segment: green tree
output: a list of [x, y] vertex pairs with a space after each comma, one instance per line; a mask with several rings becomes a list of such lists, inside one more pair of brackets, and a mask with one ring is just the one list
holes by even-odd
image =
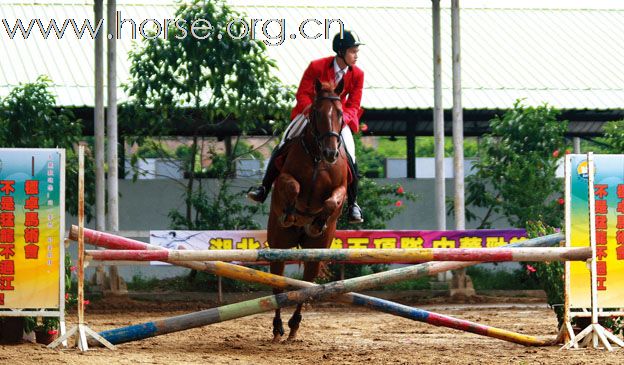
[[382, 177], [384, 173], [385, 156], [374, 148], [363, 145], [360, 135], [354, 135], [354, 140], [356, 148], [357, 161], [359, 168], [359, 172], [362, 176], [374, 178]]
[[558, 200], [562, 196], [563, 186], [556, 176], [557, 165], [565, 147], [564, 133], [568, 122], [556, 120], [559, 114], [557, 110], [546, 105], [535, 107], [525, 107], [517, 100], [512, 109], [508, 110], [502, 117], [498, 116], [491, 121], [491, 132], [484, 136], [479, 146], [478, 159], [473, 168], [476, 173], [466, 178], [467, 193], [466, 206], [487, 208], [485, 214], [479, 218], [467, 208], [467, 219], [481, 219], [479, 228], [487, 228], [491, 226], [493, 213], [503, 214], [511, 224], [518, 227], [524, 227], [527, 221], [542, 220], [546, 225], [555, 226], [560, 224], [563, 211], [562, 206]]
[[[342, 214], [337, 225], [338, 229], [382, 229], [386, 228], [387, 222], [402, 211], [405, 208], [404, 201], [415, 200], [417, 196], [408, 192], [399, 184], [389, 184], [381, 185], [369, 178], [363, 177], [359, 182], [358, 204], [362, 207], [363, 213], [364, 223], [355, 227], [349, 224], [348, 225], [347, 214]], [[360, 175], [366, 176], [371, 175], [375, 177], [379, 176], [383, 174], [383, 164], [384, 156], [373, 148], [366, 146], [362, 143], [360, 135], [355, 134], [354, 139], [357, 159]]]
[[[172, 212], [173, 224], [180, 229], [184, 227], [197, 229], [210, 228], [202, 225], [216, 220], [208, 211], [209, 207], [221, 207], [219, 219], [230, 220], [229, 214], [237, 215], [240, 211], [223, 207], [233, 207], [237, 204], [228, 191], [230, 184], [226, 180], [233, 176], [233, 161], [240, 156], [236, 155], [238, 137], [234, 144], [226, 137], [225, 169], [219, 167], [220, 177], [219, 192], [210, 196], [204, 192], [195, 167], [197, 161], [207, 154], [216, 157], [211, 151], [202, 151], [204, 144], [201, 136], [205, 130], [217, 130], [232, 123], [243, 133], [268, 121], [269, 116], [278, 125], [283, 125], [287, 119], [289, 102], [292, 98], [292, 90], [284, 87], [271, 73], [277, 64], [265, 55], [266, 46], [263, 42], [246, 38], [238, 39], [217, 32], [229, 28], [233, 34], [242, 34], [242, 24], [227, 24], [233, 19], [246, 19], [243, 15], [233, 10], [222, 1], [197, 1], [181, 4], [173, 17], [184, 30], [170, 23], [167, 38], [144, 39], [143, 44], [130, 52], [131, 65], [130, 70], [131, 79], [126, 88], [132, 100], [126, 110], [124, 122], [133, 123], [138, 117], [148, 121], [147, 134], [164, 134], [174, 122], [193, 131], [191, 147], [185, 152], [187, 177], [185, 198], [186, 206], [184, 214]], [[194, 29], [194, 37], [189, 28], [196, 19], [206, 19], [212, 26], [212, 30], [200, 31]]]
[[[73, 115], [70, 111], [64, 108], [56, 108], [56, 102], [55, 97], [50, 90], [51, 80], [44, 76], [40, 76], [34, 83], [21, 84], [13, 89], [6, 97], [0, 100], [0, 146], [4, 147], [25, 148], [64, 148], [66, 152], [66, 210], [72, 214], [77, 216], [78, 196], [78, 160], [76, 148], [82, 137], [81, 123]], [[93, 173], [85, 173], [85, 213], [88, 220], [92, 218], [91, 206], [95, 203], [95, 182]], [[86, 155], [85, 162], [85, 171], [94, 171], [93, 159]]]
[[619, 154], [624, 153], [624, 120], [620, 120], [616, 121], [612, 121], [605, 123], [604, 128], [603, 126], [604, 136], [599, 139], [601, 149], [592, 148], [591, 151], [598, 153], [610, 153]]

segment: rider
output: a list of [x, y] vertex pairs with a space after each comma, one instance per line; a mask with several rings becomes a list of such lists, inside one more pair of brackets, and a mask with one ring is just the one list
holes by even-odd
[[363, 86], [364, 74], [362, 70], [355, 65], [358, 57], [359, 45], [363, 45], [355, 32], [345, 30], [333, 37], [332, 47], [336, 55], [312, 61], [304, 73], [299, 86], [296, 96], [297, 103], [291, 114], [291, 122], [285, 132], [282, 140], [273, 152], [268, 164], [261, 186], [251, 188], [248, 193], [248, 197], [254, 201], [261, 203], [265, 201], [273, 183], [279, 173], [275, 165], [275, 159], [280, 153], [286, 142], [300, 135], [308, 121], [308, 111], [315, 98], [314, 80], [339, 82], [344, 78], [344, 90], [340, 96], [343, 107], [343, 117], [345, 125], [341, 133], [353, 179], [347, 188], [349, 223], [363, 223], [362, 212], [356, 201], [358, 189], [358, 171], [355, 159], [355, 147], [352, 132], [359, 132], [359, 119], [363, 111], [360, 107]]

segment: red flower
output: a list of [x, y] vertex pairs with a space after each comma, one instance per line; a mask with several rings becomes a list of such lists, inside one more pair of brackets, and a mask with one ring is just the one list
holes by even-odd
[[536, 270], [533, 266], [529, 265], [527, 265], [526, 268], [527, 268], [527, 272], [532, 273], [532, 272], [536, 272]]
[[395, 202], [395, 206], [397, 207], [401, 207], [403, 204], [401, 200], [399, 200]]
[[50, 335], [55, 335], [59, 332], [56, 330], [48, 330], [47, 334], [48, 333]]
[[559, 157], [559, 152], [560, 154], [559, 150], [555, 150], [554, 152], [553, 150], [552, 156], [555, 158]]
[[90, 303], [90, 301], [88, 299], [84, 299], [86, 300], [83, 300], [83, 304], [85, 305], [89, 305]]
[[403, 194], [404, 192], [404, 188], [401, 186], [400, 185], [397, 189], [397, 194]]
[[565, 152], [565, 154], [569, 154], [572, 152], [568, 149], [566, 149]]
[[368, 127], [367, 124], [363, 123], [360, 123], [360, 129], [362, 132], [366, 132], [368, 131]]
[[565, 204], [565, 200], [563, 198], [559, 198], [558, 200], [558, 204], [560, 205], [564, 205]]
[[68, 293], [66, 293], [65, 296], [65, 300], [68, 300], [70, 298], [70, 294]]
[[73, 272], [77, 271], [77, 266], [71, 266], [70, 269], [71, 272]]

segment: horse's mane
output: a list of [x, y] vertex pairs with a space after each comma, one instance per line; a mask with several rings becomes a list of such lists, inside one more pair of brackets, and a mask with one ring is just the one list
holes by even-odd
[[[322, 96], [318, 94], [324, 93], [323, 92], [336, 95], [336, 94], [335, 90], [338, 85], [334, 82], [332, 81], [322, 81], [324, 82], [320, 82], [320, 89], [317, 94], [316, 96], [317, 100]], [[338, 113], [342, 114], [343, 110], [342, 109], [342, 104], [340, 100], [336, 100], [333, 104], [337, 107]]]
[[321, 91], [323, 91], [333, 93], [336, 87], [336, 84], [333, 82], [321, 82]]

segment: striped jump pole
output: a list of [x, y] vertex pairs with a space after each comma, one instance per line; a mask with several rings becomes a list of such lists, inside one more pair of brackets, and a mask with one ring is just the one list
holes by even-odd
[[86, 250], [86, 255], [89, 259], [100, 260], [161, 261], [228, 261], [251, 262], [262, 261], [271, 262], [294, 261], [348, 261], [366, 263], [415, 263], [429, 261], [468, 261], [491, 262], [524, 261], [583, 261], [591, 258], [591, 247], [548, 247], [546, 248], [492, 248], [488, 249], [476, 248], [432, 248], [398, 249], [280, 249], [245, 250], [137, 250], [133, 251], [123, 250]]
[[[148, 338], [169, 333], [226, 321], [298, 304], [309, 301], [321, 301], [342, 294], [350, 292], [370, 289], [404, 280], [414, 279], [435, 274], [446, 270], [447, 268], [434, 263], [427, 263], [418, 265], [400, 268], [365, 276], [305, 288], [294, 291], [264, 297], [192, 313], [101, 332], [100, 335], [112, 343], [116, 344]], [[549, 342], [525, 335], [490, 327], [486, 329], [482, 326], [481, 328], [487, 335], [526, 345], [545, 345]], [[436, 318], [432, 317], [432, 321], [438, 320], [442, 323], [449, 323], [451, 319], [440, 317]], [[393, 305], [391, 310], [399, 312], [398, 308]]]
[[[398, 316], [434, 325], [447, 327], [530, 346], [541, 346], [549, 343], [534, 337], [519, 335], [519, 334], [482, 325], [467, 321], [422, 310], [376, 298], [354, 293], [348, 293], [332, 298], [341, 302], [364, 306]], [[280, 288], [312, 287], [316, 284], [275, 275], [223, 262], [177, 262], [173, 261], [169, 263], [212, 273], [229, 278], [259, 283]], [[141, 250], [145, 249], [160, 250], [165, 250], [164, 248], [125, 238], [101, 232], [85, 229], [85, 241], [98, 246], [114, 249], [120, 248]], [[563, 234], [554, 234], [513, 244], [505, 247], [529, 247], [552, 246], [558, 244], [563, 238]], [[478, 262], [468, 263], [438, 263], [447, 270], [467, 267]], [[78, 230], [73, 226], [70, 232], [70, 238], [75, 239]], [[133, 341], [132, 339], [126, 338], [123, 342]], [[140, 338], [152, 337], [148, 335]]]

